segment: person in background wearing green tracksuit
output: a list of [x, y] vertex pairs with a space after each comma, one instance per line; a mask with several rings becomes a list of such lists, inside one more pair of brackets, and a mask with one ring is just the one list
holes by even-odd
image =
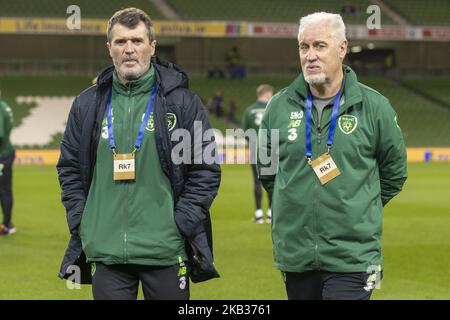
[[[397, 116], [388, 99], [376, 91], [360, 83], [354, 71], [343, 63], [348, 44], [345, 34], [345, 26], [340, 15], [320, 12], [301, 18], [298, 36], [299, 52], [302, 72], [292, 84], [275, 95], [267, 106], [259, 132], [258, 173], [264, 187], [272, 196], [272, 236], [275, 265], [283, 272], [288, 299], [370, 299], [372, 291], [380, 281], [383, 265], [381, 248], [382, 232], [382, 208], [401, 191], [407, 177], [406, 162], [406, 151], [401, 129], [397, 123]], [[270, 139], [273, 133], [276, 129], [279, 135], [278, 146]], [[269, 153], [276, 156], [268, 159]]]
[[2, 98], [0, 94], [0, 197], [1, 207], [3, 214], [3, 220], [0, 226], [0, 236], [5, 235], [10, 235], [15, 233], [16, 229], [12, 223], [13, 192], [12, 191], [12, 168], [15, 157], [15, 151], [10, 140], [10, 135], [13, 125], [13, 115], [11, 109]]
[[[251, 105], [245, 110], [241, 123], [241, 127], [244, 131], [251, 129], [258, 132], [267, 103], [272, 98], [274, 89], [271, 85], [266, 84], [262, 84], [257, 87], [256, 91], [257, 101]], [[250, 152], [250, 160], [254, 182], [254, 193], [256, 205], [256, 209], [253, 221], [258, 224], [262, 224], [264, 222], [263, 218], [262, 203], [262, 197], [261, 184], [257, 177], [256, 162], [256, 153], [255, 155], [256, 146], [249, 145]], [[267, 211], [266, 218], [267, 223], [271, 223], [271, 200], [268, 196], [269, 207]], [[253, 142], [249, 140], [249, 144]]]

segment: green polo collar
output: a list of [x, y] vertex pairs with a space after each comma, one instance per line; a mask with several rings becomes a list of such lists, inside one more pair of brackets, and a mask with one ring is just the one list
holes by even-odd
[[155, 68], [151, 65], [147, 73], [137, 80], [131, 81], [124, 85], [118, 78], [116, 71], [113, 74], [113, 88], [114, 92], [121, 95], [132, 96], [147, 93], [150, 91], [155, 83], [156, 78], [155, 75]]

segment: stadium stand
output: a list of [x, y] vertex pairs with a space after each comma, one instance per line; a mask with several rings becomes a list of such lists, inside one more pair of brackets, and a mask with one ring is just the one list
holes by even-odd
[[402, 83], [403, 83], [423, 93], [432, 99], [436, 99], [441, 101], [450, 107], [450, 77], [437, 78], [427, 77], [422, 78], [406, 79], [402, 79]]
[[[367, 17], [366, 8], [373, 3], [369, 0], [358, 1], [354, 0], [343, 1], [335, 0], [325, 0], [318, 2], [281, 0], [277, 1], [265, 0], [250, 0], [242, 1], [238, 0], [220, 1], [198, 0], [167, 0], [166, 3], [174, 9], [182, 19], [191, 20], [231, 20], [285, 22], [297, 22], [300, 16], [317, 11], [325, 11], [341, 13], [346, 23], [355, 24], [365, 24]], [[0, 0], [0, 16], [7, 17], [65, 17], [67, 7], [75, 3], [70, 0], [43, 0], [38, 2], [30, 0], [14, 1]], [[82, 17], [89, 18], [108, 18], [116, 11], [122, 8], [132, 6], [144, 9], [155, 20], [162, 20], [166, 19], [160, 9], [150, 0], [112, 0], [105, 2], [82, 0], [77, 0], [76, 4], [81, 8]], [[396, 24], [387, 14], [382, 14], [384, 24]]]
[[398, 115], [398, 122], [402, 129], [407, 147], [419, 147], [424, 146], [431, 147], [450, 146], [450, 141], [448, 124], [450, 119], [450, 109], [444, 107], [427, 99], [417, 92], [406, 88], [400, 84], [384, 78], [360, 78], [361, 82], [377, 90], [389, 99]]
[[[73, 96], [79, 93], [90, 85], [91, 78], [79, 76], [73, 76], [69, 77], [63, 76], [58, 77], [46, 76], [0, 76], [0, 82], [1, 94], [3, 98], [13, 108], [14, 120], [13, 124], [15, 128], [20, 127], [24, 119], [28, 117], [37, 105], [35, 97], [43, 96], [50, 97], [56, 96], [60, 97], [69, 96]], [[48, 117], [52, 117], [51, 113]]]
[[[450, 138], [448, 134], [448, 124], [450, 120], [450, 109], [445, 108], [440, 105], [429, 100], [413, 90], [408, 89], [393, 81], [380, 77], [361, 77], [359, 81], [375, 89], [388, 98], [398, 115], [398, 121], [403, 131], [406, 143], [408, 147], [433, 146], [450, 146]], [[217, 88], [221, 88], [225, 99], [224, 107], [228, 108], [228, 102], [230, 97], [238, 97], [238, 110], [237, 112], [239, 119], [242, 114], [246, 106], [250, 105], [254, 100], [254, 91], [258, 83], [268, 82], [274, 85], [277, 91], [286, 86], [293, 80], [289, 78], [272, 78], [262, 77], [245, 80], [239, 83], [235, 83], [228, 81], [225, 85], [224, 80], [205, 80], [196, 78], [192, 80], [192, 88], [197, 91], [205, 102], [209, 97], [208, 93], [212, 94]], [[224, 132], [225, 128], [230, 126], [219, 120], [213, 114], [209, 114], [214, 126]]]
[[[354, 0], [348, 1], [331, 0], [317, 1], [299, 1], [281, 0], [277, 1], [267, 0], [248, 0], [244, 1], [238, 0], [219, 1], [199, 0], [167, 0], [176, 10], [183, 19], [190, 20], [232, 20], [255, 21], [288, 22], [297, 23], [300, 16], [317, 11], [324, 11], [341, 13], [345, 22], [352, 24], [365, 24], [367, 17], [366, 8], [373, 3], [368, 0], [358, 1]], [[387, 15], [383, 15], [383, 23], [390, 24], [395, 24]]]
[[[63, 132], [64, 131], [67, 118], [74, 97], [57, 97], [53, 96], [45, 97], [38, 96], [30, 99], [32, 103], [36, 105], [27, 117], [23, 119], [22, 123], [13, 130], [11, 136], [12, 143], [16, 145], [45, 145], [51, 142], [53, 136], [59, 132]], [[22, 97], [18, 96], [16, 100], [17, 103], [22, 104], [27, 97]]]
[[448, 0], [429, 0], [425, 1], [419, 0], [384, 0], [384, 2], [390, 6], [394, 10], [405, 18], [410, 24], [417, 25], [432, 25], [434, 26], [441, 25], [450, 26], [450, 8]]
[[[375, 89], [388, 98], [398, 114], [398, 121], [404, 133], [406, 143], [408, 147], [430, 146], [450, 146], [450, 139], [448, 135], [448, 124], [450, 120], [450, 110], [428, 99], [414, 90], [409, 89], [394, 81], [380, 77], [359, 77], [361, 82]], [[245, 108], [255, 100], [254, 93], [256, 86], [261, 83], [269, 83], [273, 85], [276, 91], [286, 86], [291, 82], [293, 78], [267, 77], [253, 77], [237, 83], [232, 81], [200, 78], [191, 79], [191, 86], [202, 98], [205, 103], [218, 88], [222, 91], [224, 98], [224, 106], [227, 111], [230, 97], [237, 97], [237, 115], [239, 119]], [[432, 80], [426, 85], [421, 80], [419, 83], [425, 91], [436, 94], [443, 98], [448, 97], [448, 83], [443, 80]], [[224, 132], [225, 128], [230, 127], [224, 121], [217, 119], [211, 112], [210, 117], [214, 126]]]
[[[450, 110], [430, 101], [416, 92], [388, 79], [379, 77], [365, 77], [359, 79], [363, 83], [374, 88], [384, 95], [389, 98], [398, 114], [398, 121], [403, 130], [406, 142], [408, 147], [431, 146], [450, 146], [450, 139], [448, 133], [448, 123], [450, 119]], [[15, 81], [10, 81], [11, 77], [0, 77], [0, 83], [6, 84], [3, 88], [9, 93], [7, 99], [10, 103], [15, 113], [15, 127], [21, 123], [32, 126], [26, 130], [30, 132], [42, 131], [42, 125], [57, 128], [64, 123], [66, 115], [61, 113], [57, 117], [49, 106], [41, 111], [45, 112], [35, 118], [37, 103], [30, 103], [22, 97], [47, 96], [53, 87], [53, 94], [57, 93], [59, 97], [52, 99], [46, 97], [46, 101], [62, 104], [61, 107], [66, 113], [71, 102], [69, 98], [62, 100], [64, 96], [75, 95], [89, 85], [89, 79], [81, 77], [23, 77], [20, 84], [17, 76]], [[255, 101], [254, 91], [257, 85], [264, 82], [274, 84], [276, 91], [291, 83], [292, 78], [260, 77], [253, 77], [240, 81], [231, 81], [224, 79], [206, 79], [202, 77], [192, 77], [191, 82], [191, 88], [199, 94], [206, 106], [208, 100], [218, 88], [222, 91], [224, 98], [224, 108], [227, 112], [230, 98], [234, 97], [237, 102], [237, 116], [239, 120], [245, 108]], [[210, 118], [213, 126], [223, 132], [231, 126], [222, 119], [217, 118], [210, 112]], [[57, 130], [46, 130], [46, 139], [42, 138], [41, 145], [46, 145]], [[448, 95], [445, 91], [433, 88], [436, 82], [431, 81], [424, 89], [432, 93], [434, 89], [441, 94]], [[39, 87], [33, 89], [21, 90], [22, 84], [39, 83]], [[42, 120], [35, 122], [30, 120], [33, 118]], [[46, 116], [53, 120], [47, 123]], [[36, 102], [36, 97], [30, 99]], [[38, 144], [35, 140], [34, 144]]]
[[[86, 45], [77, 36], [75, 45], [63, 42], [68, 52], [52, 51], [52, 59], [45, 55], [18, 57], [14, 55], [2, 59], [13, 69], [16, 59], [30, 59], [30, 63], [40, 64], [47, 62], [58, 66], [57, 71], [39, 73], [55, 76], [31, 76], [26, 64], [19, 76], [0, 76], [0, 88], [6, 101], [10, 103], [14, 111], [16, 129], [23, 123], [33, 127], [31, 132], [42, 129], [24, 120], [33, 116], [40, 104], [34, 97], [57, 97], [74, 96], [90, 85], [93, 74], [98, 72], [109, 61], [102, 37], [100, 46], [93, 44], [96, 39], [90, 38], [92, 44]], [[450, 104], [450, 78], [421, 77], [405, 79], [398, 66], [393, 65], [391, 70], [398, 77], [397, 81], [374, 77], [375, 73], [368, 72], [369, 77], [360, 78], [362, 82], [378, 90], [390, 99], [399, 116], [399, 120], [408, 146], [450, 146], [448, 135], [448, 123], [450, 119], [450, 109], [444, 106]], [[236, 0], [220, 1], [198, 0], [165, 0], [184, 20], [216, 20], [286, 22], [297, 23], [300, 16], [315, 11], [331, 11], [341, 13], [346, 23], [364, 24], [368, 16], [365, 9], [374, 2], [367, 0], [358, 1], [354, 0], [342, 1], [335, 0], [311, 1], [281, 0], [277, 1], [263, 0]], [[221, 90], [224, 97], [224, 110], [226, 115], [231, 99], [235, 99], [237, 104], [236, 117], [239, 121], [244, 109], [255, 100], [255, 89], [259, 83], [271, 83], [277, 91], [291, 82], [298, 67], [297, 55], [288, 58], [268, 60], [261, 54], [261, 60], [253, 59], [256, 50], [242, 45], [243, 60], [247, 59], [249, 77], [241, 81], [231, 81], [227, 79], [209, 79], [199, 76], [200, 72], [191, 78], [191, 88], [199, 94], [206, 105], [216, 90]], [[382, 0], [411, 23], [423, 25], [430, 24], [448, 25], [449, 6], [447, 1], [431, 0], [425, 3], [417, 0]], [[1, 17], [66, 17], [66, 8], [74, 1], [68, 0], [45, 0], [38, 2], [30, 0], [14, 1], [0, 0]], [[164, 39], [167, 46], [172, 46], [184, 59], [180, 64], [185, 68], [192, 59], [196, 64], [215, 65], [214, 61], [200, 61], [197, 50], [214, 51], [213, 59], [221, 59], [229, 45], [243, 39], [215, 39], [184, 41], [175, 39]], [[107, 19], [114, 11], [127, 6], [141, 7], [148, 11], [153, 19], [164, 19], [163, 15], [151, 0], [124, 0], [99, 1], [77, 0], [77, 4], [81, 7], [82, 17]], [[392, 48], [399, 60], [409, 60], [405, 67], [416, 66], [415, 57], [421, 57], [420, 62], [435, 59], [429, 52], [440, 51], [434, 43], [423, 44], [423, 50], [414, 51], [394, 46], [394, 41], [389, 41], [376, 48]], [[281, 77], [270, 76], [268, 70], [279, 67], [278, 63], [284, 66], [293, 64], [293, 72], [284, 72]], [[223, 132], [232, 125], [222, 118], [218, 119], [211, 113], [212, 125]], [[277, 46], [276, 41], [245, 39], [245, 43], [255, 41], [257, 49], [267, 45]], [[75, 76], [73, 71], [87, 65], [91, 66], [86, 76]], [[86, 50], [94, 52], [105, 52], [105, 57], [95, 54], [87, 63], [83, 55]], [[56, 43], [61, 44], [62, 38], [55, 38], [47, 42], [51, 48], [56, 48]], [[252, 65], [264, 67], [261, 72], [252, 73]], [[384, 24], [390, 24], [389, 15], [385, 14], [381, 18]], [[45, 135], [58, 139], [54, 129]], [[55, 122], [58, 126], [64, 117], [60, 116]], [[70, 99], [66, 99], [63, 107], [67, 109]], [[76, 56], [71, 52], [79, 47]], [[51, 104], [57, 100], [45, 99]], [[365, 60], [366, 66], [372, 62]], [[53, 117], [52, 112], [48, 112], [49, 117]], [[48, 40], [51, 36], [41, 37]], [[367, 45], [360, 41], [358, 45]], [[44, 138], [40, 143], [45, 144]], [[73, 59], [80, 56], [79, 60]], [[443, 102], [436, 101], [433, 97]]]
[[39, 1], [27, 0], [16, 1], [0, 0], [0, 16], [7, 17], [45, 17], [52, 18], [67, 17], [66, 11], [68, 6], [75, 4], [79, 6], [81, 10], [81, 14], [83, 18], [109, 18], [115, 11], [128, 7], [137, 7], [143, 9], [150, 15], [152, 19], [164, 19], [164, 16], [152, 2], [148, 0], [112, 0], [106, 1], [74, 0], [43, 0]]

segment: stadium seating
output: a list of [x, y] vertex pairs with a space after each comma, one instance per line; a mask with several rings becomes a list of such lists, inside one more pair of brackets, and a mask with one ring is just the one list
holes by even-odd
[[[398, 114], [398, 121], [403, 131], [408, 147], [421, 146], [450, 146], [449, 130], [450, 110], [430, 101], [417, 93], [385, 78], [369, 77], [360, 79], [360, 81], [374, 88], [388, 98]], [[18, 99], [18, 96], [43, 96], [56, 95], [60, 97], [67, 96], [74, 96], [90, 85], [90, 79], [81, 77], [0, 77], [0, 82], [5, 100], [12, 106], [15, 116], [15, 126], [19, 125], [24, 117], [29, 117], [36, 104], [22, 103], [24, 98]], [[222, 79], [209, 79], [194, 77], [191, 81], [191, 88], [196, 91], [206, 104], [216, 90], [221, 90], [224, 98], [224, 110], [226, 115], [228, 109], [230, 98], [234, 97], [237, 102], [236, 118], [240, 119], [245, 108], [255, 101], [255, 90], [258, 84], [265, 83], [271, 84], [278, 90], [286, 86], [291, 82], [293, 78], [253, 77], [244, 80], [234, 81]], [[429, 92], [444, 95], [443, 99], [448, 99], [448, 91], [435, 86], [438, 80], [433, 80], [427, 86], [419, 85]], [[211, 112], [210, 117], [213, 126], [223, 131], [232, 126], [221, 119], [217, 119]], [[448, 85], [448, 80], [441, 82], [441, 86]], [[59, 116], [58, 122], [63, 121], [64, 117]], [[66, 104], [71, 103], [66, 98]], [[55, 127], [61, 124], [55, 123]], [[67, 106], [62, 106], [67, 110]]]
[[16, 100], [16, 103], [23, 104], [24, 100], [31, 100], [32, 103], [36, 105], [27, 117], [23, 119], [22, 124], [18, 126], [12, 131], [11, 140], [15, 145], [45, 145], [51, 142], [53, 136], [59, 132], [63, 132], [65, 128], [65, 123], [74, 97], [66, 97], [44, 96], [32, 97], [32, 99], [26, 99], [30, 97], [23, 97], [19, 96]]
[[[10, 105], [13, 110], [14, 120], [13, 124], [15, 128], [20, 127], [38, 105], [36, 102], [41, 99], [36, 97], [60, 97], [74, 96], [79, 93], [90, 85], [92, 79], [88, 77], [74, 76], [68, 77], [62, 76], [58, 77], [50, 76], [0, 76], [0, 86], [2, 98]], [[66, 116], [58, 114], [58, 119], [60, 123], [56, 123], [53, 121], [46, 122], [46, 126], [58, 128], [59, 125], [64, 124]], [[38, 133], [41, 129], [39, 123], [31, 124], [31, 129]], [[53, 112], [48, 113], [49, 120], [53, 118]], [[62, 105], [62, 108], [66, 110], [71, 105]], [[70, 103], [71, 99], [65, 98], [65, 104]], [[44, 98], [45, 100], [53, 102], [51, 98]], [[55, 132], [53, 129], [49, 131]]]
[[402, 82], [419, 90], [437, 99], [442, 101], [450, 106], [450, 78], [448, 77], [438, 78], [422, 77], [419, 79], [403, 79]]
[[360, 81], [374, 88], [388, 98], [398, 115], [398, 122], [403, 131], [406, 143], [408, 147], [412, 147], [427, 146], [427, 147], [450, 146], [449, 130], [450, 110], [432, 102], [413, 91], [405, 88], [389, 80], [382, 78], [361, 78]]
[[[355, 10], [354, 14], [342, 14], [344, 22], [354, 24], [365, 24], [367, 17], [366, 8], [373, 3], [368, 0], [358, 1], [354, 0], [348, 1], [331, 0], [315, 1], [301, 1], [281, 0], [277, 1], [267, 0], [248, 0], [244, 1], [238, 0], [219, 1], [199, 0], [167, 0], [176, 10], [183, 19], [194, 20], [233, 20], [256, 21], [288, 22], [297, 23], [300, 17], [309, 13], [320, 11], [324, 11], [342, 13], [345, 5]], [[385, 23], [393, 24], [389, 17], [384, 15]]]
[[[369, 0], [355, 0], [341, 1], [337, 0], [305, 1], [280, 0], [276, 1], [268, 0], [248, 0], [244, 1], [238, 0], [219, 1], [201, 0], [166, 0], [182, 19], [191, 20], [228, 20], [286, 22], [296, 23], [301, 16], [316, 11], [325, 11], [341, 13], [346, 23], [353, 24], [364, 24], [367, 18], [366, 8], [373, 3]], [[450, 25], [450, 7], [447, 0], [383, 0], [386, 4], [412, 24], [419, 25]], [[70, 0], [44, 0], [40, 1], [26, 0], [16, 1], [0, 0], [0, 16], [7, 17], [65, 17], [67, 7], [75, 2]], [[108, 18], [116, 11], [122, 8], [132, 6], [141, 8], [148, 12], [152, 19], [157, 20], [166, 19], [160, 11], [150, 0], [113, 0], [102, 2], [98, 1], [78, 0], [76, 4], [81, 7], [82, 17], [89, 18]], [[396, 24], [388, 15], [382, 12], [382, 20], [384, 24]]]
[[[450, 146], [449, 129], [448, 124], [450, 120], [450, 110], [430, 101], [424, 97], [390, 80], [379, 77], [361, 77], [359, 81], [375, 89], [388, 98], [398, 114], [398, 121], [403, 131], [408, 147], [429, 146]], [[238, 97], [237, 102], [238, 107], [237, 116], [239, 120], [245, 108], [255, 101], [255, 89], [259, 83], [270, 83], [278, 90], [288, 85], [293, 80], [289, 78], [259, 77], [257, 78], [250, 78], [243, 81], [215, 80], [208, 80], [200, 78], [192, 79], [191, 86], [202, 98], [206, 102], [217, 89], [221, 89], [224, 99], [224, 108], [227, 112], [230, 97]], [[429, 93], [434, 93], [440, 97], [449, 99], [449, 80], [430, 80], [428, 85], [421, 84]], [[224, 131], [229, 125], [211, 115], [210, 117], [215, 127]]]
[[[394, 82], [380, 77], [363, 77], [358, 80], [363, 83], [375, 89], [388, 98], [398, 115], [398, 121], [403, 131], [406, 143], [408, 147], [412, 147], [427, 146], [427, 147], [450, 146], [449, 129], [448, 123], [450, 122], [450, 110], [430, 101], [421, 95]], [[201, 97], [205, 100], [217, 89], [221, 89], [225, 100], [224, 103], [225, 110], [228, 110], [228, 102], [230, 97], [237, 97], [238, 106], [237, 117], [240, 118], [246, 106], [252, 103], [255, 99], [254, 91], [257, 85], [264, 82], [274, 85], [277, 90], [288, 85], [293, 80], [288, 78], [273, 78], [261, 77], [237, 82], [239, 83], [225, 80], [211, 80], [193, 79], [192, 84], [192, 88], [198, 92]], [[428, 85], [426, 90], [431, 90], [437, 94], [447, 96], [448, 99], [448, 89], [444, 90], [445, 82], [440, 87], [433, 87], [433, 83], [437, 83], [438, 79]], [[213, 115], [210, 116], [215, 126], [223, 131], [228, 125], [222, 121], [217, 121]]]
[[383, 0], [392, 8], [403, 17], [406, 18], [409, 23], [417, 25], [450, 25], [450, 6], [448, 0], [429, 0], [425, 1], [421, 0]]
[[137, 7], [146, 11], [152, 19], [163, 19], [163, 16], [157, 8], [153, 5], [151, 1], [145, 0], [117, 0], [101, 1], [79, 0], [75, 1], [71, 0], [43, 0], [39, 1], [29, 0], [14, 1], [4, 0], [0, 0], [0, 16], [7, 17], [67, 17], [66, 11], [68, 6], [75, 4], [79, 6], [81, 10], [81, 16], [85, 18], [108, 18], [116, 11], [128, 7]]

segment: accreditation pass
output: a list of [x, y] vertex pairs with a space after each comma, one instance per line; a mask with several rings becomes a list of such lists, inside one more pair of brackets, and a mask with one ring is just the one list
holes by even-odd
[[311, 162], [311, 165], [315, 173], [319, 179], [322, 185], [323, 185], [340, 175], [340, 172], [332, 158], [329, 154], [325, 153], [316, 159]]
[[126, 154], [114, 154], [114, 173], [113, 180], [135, 180], [135, 153], [128, 153]]

